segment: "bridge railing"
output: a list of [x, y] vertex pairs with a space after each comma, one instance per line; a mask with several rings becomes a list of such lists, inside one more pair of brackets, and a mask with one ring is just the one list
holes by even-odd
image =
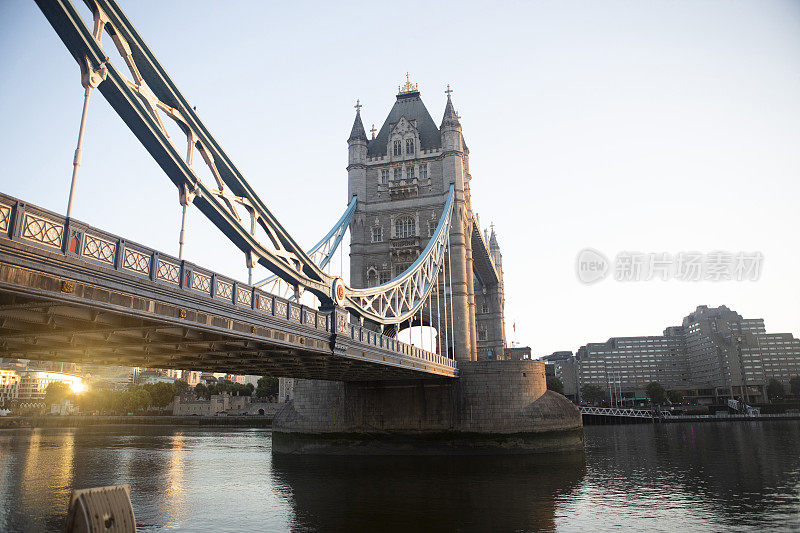
[[[7, 238], [54, 253], [59, 253], [82, 260], [88, 263], [217, 300], [239, 307], [250, 309], [260, 314], [270, 315], [312, 328], [334, 333], [336, 325], [333, 320], [335, 312], [317, 310], [266, 292], [244, 283], [91, 226], [21, 201], [13, 197], [0, 193], [0, 238]], [[393, 353], [456, 369], [455, 361], [359, 326], [346, 324], [346, 314], [341, 314], [338, 333], [347, 335], [353, 340], [363, 344], [368, 344]]]
[[351, 324], [349, 327], [349, 335], [351, 339], [380, 348], [385, 349], [408, 356], [417, 358], [428, 362], [445, 366], [452, 368], [456, 368], [455, 361], [443, 356], [397, 340], [393, 338], [361, 326]]

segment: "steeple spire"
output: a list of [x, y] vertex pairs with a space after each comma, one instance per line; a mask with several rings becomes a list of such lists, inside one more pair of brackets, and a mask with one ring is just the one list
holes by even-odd
[[499, 245], [496, 234], [494, 225], [495, 224], [491, 223], [491, 229], [489, 243], [491, 251], [492, 250], [499, 250]]
[[356, 140], [360, 140], [367, 141], [366, 132], [361, 119], [360, 112], [361, 107], [360, 100], [357, 100], [357, 104], [354, 106], [356, 109], [356, 116], [354, 122], [348, 142]]
[[454, 107], [452, 103], [451, 97], [452, 91], [448, 83], [446, 92], [447, 96], [447, 101], [442, 122], [442, 128], [446, 126], [461, 127], [458, 114], [455, 112]]

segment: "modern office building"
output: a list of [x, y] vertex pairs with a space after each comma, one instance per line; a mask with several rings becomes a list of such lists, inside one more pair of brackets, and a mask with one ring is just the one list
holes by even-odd
[[12, 401], [17, 399], [19, 395], [20, 376], [16, 370], [10, 369], [0, 369], [0, 407], [5, 407]]
[[564, 387], [563, 392], [564, 396], [574, 401], [577, 396], [577, 383], [575, 359], [572, 351], [558, 351], [546, 356], [540, 357], [540, 360], [545, 361], [546, 374], [555, 376], [561, 381]]
[[85, 384], [80, 376], [64, 373], [40, 370], [7, 369], [0, 369], [0, 404], [6, 404], [11, 401], [28, 402], [40, 402], [44, 400], [47, 387], [50, 383], [59, 382], [67, 384], [73, 392], [82, 392], [85, 388]]
[[682, 378], [683, 340], [679, 337], [652, 337], [626, 337], [612, 338], [603, 343], [590, 343], [580, 348], [576, 355], [576, 389], [589, 384], [607, 390], [611, 396], [618, 397], [644, 399], [646, 386], [651, 382], [656, 381], [669, 390], [686, 388], [687, 384]]
[[619, 399], [645, 399], [647, 385], [656, 380], [667, 390], [685, 391], [686, 396], [702, 403], [720, 402], [730, 398], [740, 398], [750, 402], [766, 401], [766, 386], [772, 378], [780, 381], [787, 390], [791, 377], [800, 375], [800, 340], [788, 333], [766, 333], [764, 319], [747, 319], [724, 306], [713, 308], [700, 306], [684, 319], [681, 325], [666, 328], [662, 336], [612, 338], [603, 343], [590, 343], [580, 348], [574, 358], [576, 373], [574, 384], [578, 391], [585, 385], [594, 385], [609, 392], [610, 396]]

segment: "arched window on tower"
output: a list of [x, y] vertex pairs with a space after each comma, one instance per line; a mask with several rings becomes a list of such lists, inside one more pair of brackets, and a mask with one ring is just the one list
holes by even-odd
[[415, 228], [415, 221], [413, 217], [409, 216], [403, 216], [395, 220], [395, 238], [409, 238], [415, 236], [416, 233]]
[[374, 287], [378, 285], [378, 274], [376, 270], [372, 267], [368, 269], [367, 276], [367, 287]]
[[406, 139], [406, 154], [414, 154], [415, 150], [414, 143], [414, 139]]
[[402, 155], [402, 145], [400, 140], [396, 140], [394, 141], [393, 142], [393, 155], [398, 156]]

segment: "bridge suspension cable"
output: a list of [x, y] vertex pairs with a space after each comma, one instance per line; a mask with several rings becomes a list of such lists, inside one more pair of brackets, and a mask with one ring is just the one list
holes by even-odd
[[[357, 205], [357, 197], [354, 196], [344, 213], [331, 229], [319, 242], [306, 253], [322, 270], [328, 267], [335, 253], [339, 249], [345, 233], [350, 224]], [[294, 288], [276, 275], [272, 275], [254, 284], [254, 286], [283, 297], [294, 299]]]
[[[454, 191], [452, 184], [436, 232], [419, 258], [397, 278], [376, 287], [357, 289], [349, 287], [340, 277], [329, 274], [302, 249], [255, 192], [202, 122], [116, 2], [112, 0], [85, 0], [93, 15], [94, 31], [89, 29], [69, 0], [35, 0], [38, 6], [86, 75], [102, 78], [97, 88], [184, 196], [182, 202], [195, 205], [245, 256], [250, 268], [256, 261], [289, 285], [310, 291], [323, 302], [343, 306], [356, 315], [383, 325], [398, 325], [413, 318], [432, 289], [449, 246], [449, 233]], [[124, 74], [111, 61], [103, 48], [102, 37], [104, 31], [109, 35], [129, 74]], [[165, 126], [166, 119], [174, 121], [186, 138], [186, 151], [179, 150]], [[200, 155], [213, 180], [208, 183], [202, 179], [192, 164], [195, 151]], [[451, 293], [450, 328], [453, 324]]]

